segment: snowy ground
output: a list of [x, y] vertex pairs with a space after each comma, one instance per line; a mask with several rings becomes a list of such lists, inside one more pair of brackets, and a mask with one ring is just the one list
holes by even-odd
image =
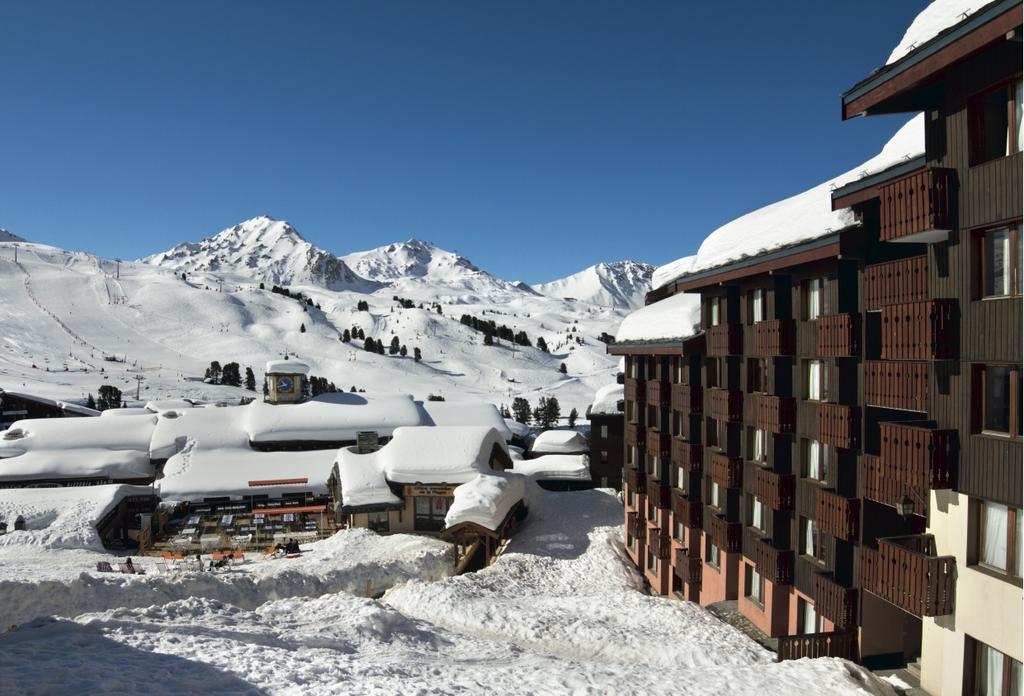
[[[530, 516], [503, 556], [483, 572], [448, 578], [438, 562], [444, 556], [443, 543], [401, 536], [383, 538], [364, 531], [344, 532], [301, 560], [257, 564], [219, 576], [196, 574], [178, 582], [195, 596], [167, 592], [167, 578], [116, 578], [124, 603], [109, 605], [79, 597], [57, 612], [65, 618], [38, 619], [0, 636], [0, 682], [15, 693], [107, 692], [141, 689], [154, 693], [181, 693], [199, 690], [232, 693], [472, 694], [485, 693], [658, 693], [841, 694], [892, 693], [847, 663], [832, 659], [775, 663], [773, 655], [694, 605], [644, 595], [638, 577], [621, 556], [621, 506], [606, 492], [550, 493], [530, 486]], [[45, 588], [36, 583], [38, 594], [71, 594], [75, 587], [102, 582], [90, 574], [73, 578], [71, 573]], [[0, 604], [9, 614], [13, 603], [26, 615], [24, 596], [11, 595], [11, 576], [0, 589]], [[376, 576], [379, 588], [395, 585], [378, 601], [362, 597], [361, 581]], [[28, 562], [19, 569], [27, 579], [34, 575]]]

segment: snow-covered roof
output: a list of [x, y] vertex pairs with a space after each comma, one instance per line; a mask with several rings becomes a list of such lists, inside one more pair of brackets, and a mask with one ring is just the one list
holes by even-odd
[[249, 406], [215, 407], [164, 411], [159, 414], [149, 445], [150, 457], [158, 460], [167, 459], [185, 448], [190, 442], [197, 443], [204, 450], [249, 448], [249, 437], [246, 427], [246, 413]]
[[[149, 487], [123, 485], [100, 485], [34, 489], [0, 489], [0, 519], [8, 524], [8, 533], [0, 536], [0, 547], [29, 546], [44, 548], [84, 548], [100, 551], [104, 549], [94, 525], [127, 496], [153, 494]], [[26, 520], [25, 531], [14, 531], [14, 521], [20, 515]]]
[[192, 401], [181, 399], [167, 399], [163, 400], [157, 400], [146, 402], [145, 409], [154, 413], [159, 413], [172, 410], [179, 411], [177, 410], [191, 409], [195, 407]]
[[531, 459], [513, 462], [513, 472], [531, 477], [538, 480], [590, 480], [589, 457], [584, 454], [551, 454]]
[[956, 25], [981, 8], [989, 4], [992, 0], [934, 0], [917, 15], [907, 29], [904, 35], [887, 59], [886, 65], [894, 63], [907, 55], [945, 30]]
[[681, 340], [692, 337], [699, 332], [700, 322], [700, 295], [678, 293], [634, 311], [622, 321], [616, 335], [616, 343], [625, 343], [676, 340]]
[[5, 394], [13, 397], [21, 399], [51, 406], [55, 408], [85, 416], [96, 416], [100, 415], [100, 411], [77, 404], [71, 403], [64, 401], [50, 399], [26, 393], [0, 389], [0, 402]]
[[[918, 114], [901, 127], [876, 156], [842, 174], [799, 194], [771, 204], [735, 219], [713, 231], [702, 243], [688, 273], [695, 273], [823, 237], [857, 224], [852, 211], [848, 208], [832, 211], [831, 190], [887, 169], [924, 153], [924, 115]], [[655, 274], [666, 283], [673, 279], [658, 270]], [[645, 340], [640, 338], [620, 339], [617, 335], [617, 340]], [[633, 313], [622, 323], [625, 328]], [[641, 335], [646, 332], [632, 332]]]
[[606, 414], [611, 415], [620, 414], [619, 405], [624, 399], [624, 385], [613, 383], [604, 386], [597, 390], [595, 397], [588, 411], [589, 415], [597, 415]]
[[509, 418], [505, 418], [504, 421], [507, 427], [513, 434], [515, 436], [522, 438], [526, 438], [531, 432], [530, 426]]
[[573, 430], [547, 430], [537, 435], [530, 447], [531, 452], [540, 453], [547, 453], [570, 454], [589, 451], [589, 446], [587, 440], [580, 432]]
[[111, 419], [28, 419], [16, 422], [6, 431], [0, 434], [0, 480], [24, 480], [58, 478], [82, 478], [105, 477], [113, 479], [147, 478], [153, 476], [153, 469], [148, 456], [150, 438], [155, 426], [156, 416], [150, 414], [146, 417]]
[[682, 257], [666, 264], [655, 269], [652, 276], [652, 290], [658, 289], [679, 276], [689, 272], [696, 261], [697, 255], [691, 255]]
[[308, 375], [310, 371], [309, 365], [303, 362], [295, 360], [274, 360], [266, 362], [265, 371], [267, 375], [278, 374], [297, 374]]
[[257, 401], [243, 407], [246, 415], [246, 429], [252, 442], [305, 441], [355, 441], [358, 431], [375, 431], [382, 436], [389, 436], [397, 427], [427, 424], [423, 413], [409, 394], [371, 395], [340, 392], [320, 395], [300, 404], [274, 405]]
[[100, 413], [100, 417], [109, 419], [112, 418], [120, 418], [142, 416], [152, 416], [153, 412], [143, 407], [127, 407], [123, 408], [112, 408], [104, 410]]
[[525, 487], [523, 478], [515, 474], [503, 473], [491, 473], [479, 475], [455, 488], [453, 501], [446, 515], [445, 522], [446, 529], [462, 523], [474, 523], [495, 532], [519, 500], [523, 500]]
[[343, 506], [347, 508], [367, 508], [385, 506], [400, 506], [403, 500], [393, 493], [386, 480], [384, 467], [373, 457], [358, 454], [353, 446], [338, 452], [337, 462], [339, 478], [341, 485]]
[[471, 425], [489, 427], [498, 430], [506, 441], [511, 440], [512, 432], [496, 407], [489, 402], [475, 401], [454, 402], [450, 401], [429, 401], [419, 402], [429, 417], [429, 423], [438, 426], [466, 426]]

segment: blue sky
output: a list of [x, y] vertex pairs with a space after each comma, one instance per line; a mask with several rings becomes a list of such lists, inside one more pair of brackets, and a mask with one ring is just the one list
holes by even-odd
[[341, 254], [415, 236], [457, 251], [498, 276], [541, 283], [600, 261], [630, 258], [659, 264], [693, 251], [709, 231], [742, 213], [795, 193], [854, 166], [876, 152], [905, 117], [840, 120], [840, 93], [883, 62], [925, 0], [734, 2], [317, 2], [43, 2], [0, 3], [0, 226], [35, 241], [129, 259], [202, 238], [259, 213], [290, 221], [312, 242]]

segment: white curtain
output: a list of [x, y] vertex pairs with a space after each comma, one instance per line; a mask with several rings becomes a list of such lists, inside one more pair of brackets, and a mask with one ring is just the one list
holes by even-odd
[[815, 440], [808, 440], [808, 477], [814, 479], [821, 480], [820, 457], [821, 446], [819, 442]]
[[719, 302], [717, 298], [711, 300], [711, 317], [710, 326], [717, 326], [720, 320], [719, 313]]
[[754, 434], [754, 444], [753, 459], [756, 461], [762, 461], [765, 459], [766, 441], [766, 434], [764, 430], [760, 429], [755, 429]]
[[991, 503], [984, 503], [983, 516], [983, 527], [981, 540], [980, 561], [990, 566], [1001, 569], [1006, 570], [1007, 560], [1007, 506]]
[[764, 318], [764, 299], [763, 290], [759, 289], [753, 290], [753, 322], [761, 322]]
[[719, 500], [719, 487], [718, 483], [713, 481], [711, 484], [711, 504], [715, 507], [721, 507]]
[[815, 524], [814, 520], [806, 519], [805, 524], [804, 554], [809, 556], [816, 557], [815, 542]]
[[763, 529], [763, 505], [755, 496], [753, 499], [752, 522], [753, 526], [758, 529]]
[[1018, 83], [1015, 87], [1014, 93], [1016, 118], [1015, 118], [1017, 151], [1024, 150], [1024, 128], [1022, 128], [1022, 120], [1024, 120], [1024, 103], [1022, 103], [1022, 83]]
[[[1016, 562], [1016, 566], [1014, 574], [1018, 577], [1024, 577], [1024, 552], [1024, 543], [1021, 542], [1024, 537], [1024, 511], [1016, 510], [1016, 533], [1015, 537], [1016, 545], [1016, 551], [1015, 556]], [[1024, 691], [1017, 691], [1022, 696], [1024, 696]]]
[[820, 298], [821, 300], [821, 291], [818, 279], [814, 279], [808, 282], [808, 320], [817, 319], [821, 313]]
[[1010, 295], [1010, 268], [1011, 258], [1009, 230], [1004, 228], [991, 231], [985, 235], [986, 253], [986, 290], [988, 295]]
[[821, 400], [822, 396], [822, 365], [821, 361], [814, 360], [808, 362], [808, 399], [813, 400]]
[[761, 591], [761, 577], [755, 568], [751, 567], [750, 578], [749, 597], [760, 603], [764, 602]]
[[817, 633], [817, 617], [815, 607], [809, 602], [804, 601], [803, 604], [804, 609], [803, 616], [803, 624], [801, 633], [806, 634]]
[[1002, 696], [1002, 680], [1003, 654], [984, 644], [980, 644], [980, 662], [977, 667], [976, 685], [979, 696]]

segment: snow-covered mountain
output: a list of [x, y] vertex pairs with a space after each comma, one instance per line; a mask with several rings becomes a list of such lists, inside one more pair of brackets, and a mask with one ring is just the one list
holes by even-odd
[[654, 267], [648, 264], [627, 260], [609, 263], [599, 263], [567, 277], [546, 283], [533, 286], [534, 290], [546, 296], [624, 309], [633, 309], [643, 306], [645, 294], [651, 289], [651, 279]]
[[260, 216], [243, 222], [196, 243], [184, 242], [167, 251], [146, 257], [143, 262], [180, 271], [232, 273], [275, 284], [287, 285], [310, 284], [334, 290], [347, 290], [371, 292], [381, 286], [358, 276], [339, 258], [307, 241], [288, 222], [275, 220], [267, 216]]
[[5, 229], [0, 228], [0, 242], [22, 242], [27, 241], [22, 238], [12, 233]]

